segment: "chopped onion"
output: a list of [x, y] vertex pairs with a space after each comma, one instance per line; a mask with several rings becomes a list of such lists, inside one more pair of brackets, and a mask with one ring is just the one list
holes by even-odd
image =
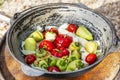
[[86, 58], [86, 57], [89, 53], [86, 51], [84, 47], [81, 47], [80, 51], [81, 53], [81, 58], [84, 62]]
[[35, 54], [35, 51], [23, 50], [21, 50], [24, 55], [33, 54]]

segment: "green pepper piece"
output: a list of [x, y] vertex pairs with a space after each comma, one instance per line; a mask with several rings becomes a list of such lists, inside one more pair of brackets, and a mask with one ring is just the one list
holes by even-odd
[[56, 64], [57, 67], [62, 71], [64, 71], [67, 67], [68, 62], [66, 61], [67, 60], [62, 58], [58, 60]]
[[78, 68], [83, 68], [84, 66], [84, 64], [79, 60], [75, 60], [71, 62], [70, 62], [67, 67], [66, 71], [72, 71], [80, 69]]
[[75, 55], [79, 58], [81, 58], [81, 55], [78, 50], [75, 50], [70, 54]]
[[77, 35], [85, 39], [89, 40], [93, 40], [93, 36], [91, 32], [85, 27], [83, 26], [81, 26], [77, 29], [76, 34]]
[[36, 49], [36, 45], [37, 45], [36, 41], [32, 38], [27, 38], [26, 37], [24, 46], [25, 50], [35, 51]]
[[41, 60], [39, 63], [39, 67], [45, 69], [49, 68], [48, 67], [48, 65], [46, 61], [45, 60]]
[[43, 34], [39, 31], [38, 30], [34, 31], [33, 33], [31, 33], [29, 37], [31, 37], [35, 39], [35, 41], [39, 41], [43, 39]]
[[54, 57], [53, 58], [52, 56], [48, 58], [48, 65], [51, 66], [55, 66], [57, 61]]
[[79, 59], [78, 56], [74, 55], [70, 55], [69, 58], [69, 62], [71, 62], [75, 60], [78, 60]]
[[47, 51], [43, 49], [41, 49], [36, 52], [36, 56], [40, 58], [40, 57], [44, 57], [47, 53]]
[[80, 43], [78, 42], [72, 42], [69, 47], [70, 50], [79, 50], [80, 48]]
[[40, 60], [41, 62], [40, 58], [38, 58], [33, 62], [35, 63], [33, 63], [35, 67], [38, 67], [39, 65]]

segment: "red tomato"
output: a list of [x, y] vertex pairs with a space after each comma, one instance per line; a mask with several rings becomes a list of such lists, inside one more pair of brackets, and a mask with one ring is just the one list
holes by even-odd
[[49, 51], [53, 51], [52, 50], [54, 47], [53, 43], [47, 40], [44, 40], [40, 42], [39, 46], [40, 50], [42, 48], [44, 48]]
[[70, 32], [74, 32], [75, 33], [78, 27], [76, 26], [78, 25], [73, 24], [69, 24], [68, 28], [66, 29]]
[[70, 44], [73, 40], [72, 37], [68, 36], [69, 35], [59, 34], [56, 38], [54, 42], [54, 43], [56, 46], [56, 47], [60, 49], [61, 47], [66, 48], [68, 48]]
[[60, 58], [64, 56], [65, 56], [69, 55], [69, 51], [67, 49], [63, 48], [61, 50], [57, 49], [53, 49], [51, 53], [52, 55]]
[[27, 64], [31, 64], [36, 60], [36, 56], [33, 54], [29, 54], [25, 57], [25, 61]]
[[89, 54], [88, 54], [85, 60], [88, 64], [93, 64], [97, 59], [97, 58], [96, 54], [92, 53], [91, 53]]
[[57, 36], [58, 34], [58, 30], [55, 28], [50, 28], [50, 30], [48, 31], [56, 33]]
[[57, 71], [55, 72], [60, 72], [60, 69], [56, 66], [50, 66], [49, 68], [48, 66], [48, 71], [50, 72]]

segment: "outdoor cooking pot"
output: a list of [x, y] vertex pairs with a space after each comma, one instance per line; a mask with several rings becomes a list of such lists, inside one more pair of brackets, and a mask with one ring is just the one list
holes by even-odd
[[[18, 13], [16, 13], [11, 21], [11, 26], [7, 34], [7, 44], [12, 56], [22, 65], [22, 69], [24, 73], [30, 76], [38, 76], [43, 75], [48, 77], [57, 78], [66, 78], [78, 76], [83, 74], [89, 70], [94, 67], [101, 61], [102, 61], [112, 48], [112, 46], [116, 43], [115, 41], [116, 37], [114, 29], [110, 22], [103, 16], [88, 8], [82, 5], [77, 4], [63, 3], [55, 3], [53, 4], [46, 4], [38, 6], [33, 7], [22, 12]], [[100, 43], [100, 48], [102, 49], [101, 56], [94, 64], [90, 65], [87, 67], [71, 72], [51, 72], [41, 71], [33, 68], [27, 65], [24, 60], [21, 50], [21, 44], [24, 39], [32, 32], [36, 30], [38, 27], [45, 28], [45, 26], [59, 26], [65, 23], [73, 23], [79, 25], [84, 25], [91, 31], [94, 36], [94, 39], [99, 41]]]

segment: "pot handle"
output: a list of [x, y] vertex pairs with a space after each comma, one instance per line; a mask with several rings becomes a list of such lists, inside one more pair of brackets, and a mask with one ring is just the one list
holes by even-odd
[[29, 67], [23, 64], [21, 64], [21, 68], [24, 74], [28, 75], [29, 76], [41, 76], [45, 74], [45, 72], [44, 71], [40, 71], [36, 69]]

